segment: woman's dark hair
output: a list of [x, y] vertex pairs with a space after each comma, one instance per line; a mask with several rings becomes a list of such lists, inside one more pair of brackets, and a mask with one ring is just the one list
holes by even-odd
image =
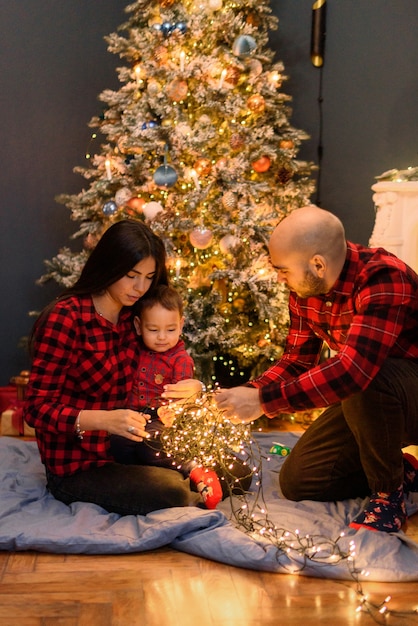
[[58, 297], [44, 309], [36, 322], [30, 338], [30, 345], [32, 345], [35, 334], [45, 317], [57, 302], [68, 298], [74, 295], [81, 296], [98, 294], [102, 293], [111, 285], [130, 272], [135, 265], [144, 259], [151, 257], [155, 260], [156, 269], [150, 289], [160, 284], [168, 285], [168, 278], [166, 266], [166, 253], [162, 240], [149, 229], [143, 222], [127, 219], [115, 223], [106, 230], [89, 256], [78, 279], [74, 285], [64, 290]]

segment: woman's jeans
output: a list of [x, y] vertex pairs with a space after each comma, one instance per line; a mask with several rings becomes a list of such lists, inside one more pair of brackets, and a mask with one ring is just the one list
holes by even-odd
[[297, 501], [305, 499], [320, 501], [332, 501], [365, 496], [373, 492], [392, 492], [402, 485], [404, 473], [401, 447], [418, 443], [418, 363], [402, 359], [387, 359], [376, 377], [364, 391], [354, 394], [340, 403], [328, 407], [312, 424], [296, 444], [280, 471], [279, 480], [283, 495], [288, 499]]

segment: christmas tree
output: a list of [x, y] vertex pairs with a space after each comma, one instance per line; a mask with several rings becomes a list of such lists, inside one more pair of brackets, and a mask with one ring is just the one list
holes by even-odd
[[283, 92], [284, 68], [269, 47], [269, 33], [279, 25], [266, 0], [139, 0], [126, 7], [128, 21], [106, 38], [110, 52], [119, 55], [124, 65], [117, 70], [121, 86], [118, 91], [106, 90], [98, 97], [104, 104], [102, 114], [92, 119], [92, 146], [97, 146], [95, 154], [87, 154], [87, 166], [75, 168], [89, 183], [78, 195], [62, 195], [57, 200], [67, 206], [79, 227], [73, 238], [81, 238], [84, 247], [80, 253], [64, 247], [54, 259], [46, 261], [47, 270], [40, 283], [52, 278], [66, 287], [75, 281], [88, 255], [105, 229], [116, 220], [128, 218], [143, 220], [165, 241], [171, 280], [186, 299], [185, 342], [197, 365], [197, 376], [207, 383], [226, 376], [236, 385], [280, 356], [287, 327], [287, 297], [268, 261], [267, 241], [277, 222], [290, 211], [307, 203], [315, 187], [311, 177], [312, 165], [296, 158], [301, 142], [308, 136], [290, 125], [290, 97]]

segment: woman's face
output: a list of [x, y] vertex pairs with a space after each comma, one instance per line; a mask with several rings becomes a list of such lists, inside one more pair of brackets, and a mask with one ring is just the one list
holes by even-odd
[[155, 259], [151, 257], [147, 257], [139, 262], [124, 276], [110, 286], [107, 291], [113, 300], [121, 306], [132, 306], [138, 299], [144, 295], [151, 285], [156, 271], [156, 264]]

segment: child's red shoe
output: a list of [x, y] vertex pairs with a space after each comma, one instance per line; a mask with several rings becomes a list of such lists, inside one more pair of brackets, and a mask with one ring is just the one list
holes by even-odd
[[200, 494], [207, 509], [215, 509], [218, 504], [222, 499], [222, 488], [218, 476], [214, 470], [207, 469], [201, 466], [196, 466], [190, 473], [190, 478], [195, 484], [199, 493]]

